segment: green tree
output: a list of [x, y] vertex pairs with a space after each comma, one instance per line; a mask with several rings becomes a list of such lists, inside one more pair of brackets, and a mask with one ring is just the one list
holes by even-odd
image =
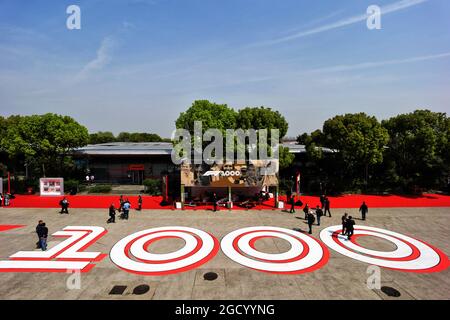
[[[167, 139], [163, 139], [157, 134], [153, 133], [149, 133], [133, 132], [134, 133], [126, 132], [121, 132], [116, 138], [112, 132], [100, 132], [95, 133], [91, 133], [89, 141], [90, 144], [97, 144], [113, 142], [137, 142], [135, 143], [144, 142], [158, 142], [167, 141]], [[168, 141], [170, 142], [170, 138]]]
[[284, 137], [288, 130], [288, 124], [285, 118], [277, 111], [262, 106], [258, 108], [257, 107], [253, 108], [248, 107], [238, 111], [236, 127], [244, 129], [266, 129], [270, 132], [271, 129], [279, 129], [280, 139]]
[[370, 167], [382, 163], [384, 150], [389, 140], [389, 135], [386, 129], [382, 127], [378, 120], [374, 116], [369, 116], [364, 113], [338, 115], [324, 122], [322, 133], [316, 133], [314, 140], [319, 140], [319, 145], [338, 150], [338, 152], [333, 154], [334, 160], [342, 166], [342, 178], [351, 178], [354, 186], [358, 185], [358, 179], [363, 171], [363, 177], [364, 185], [367, 186]]
[[32, 166], [37, 170], [41, 172], [44, 176], [48, 173], [63, 173], [65, 168], [70, 162], [70, 153], [76, 148], [81, 147], [87, 144], [89, 140], [89, 135], [87, 129], [70, 117], [49, 113], [47, 114], [8, 118], [8, 126], [5, 134], [1, 139], [1, 146], [11, 158], [19, 156], [23, 156], [27, 164]]
[[[224, 147], [225, 145], [225, 129], [243, 129], [245, 130], [250, 129], [268, 129], [270, 135], [270, 129], [279, 129], [280, 133], [280, 139], [286, 135], [288, 128], [288, 124], [284, 117], [277, 111], [273, 111], [272, 109], [263, 107], [253, 108], [248, 107], [237, 112], [225, 104], [221, 105], [204, 100], [196, 100], [186, 112], [182, 112], [176, 121], [176, 127], [180, 129], [187, 129], [193, 136], [194, 132], [194, 121], [202, 121], [202, 128], [203, 132], [212, 128], [221, 130], [224, 135]], [[279, 151], [280, 163], [281, 168], [288, 167], [294, 159], [294, 155], [290, 154], [288, 149], [280, 147]], [[234, 140], [235, 152], [244, 146], [237, 144], [237, 139]], [[260, 147], [270, 148], [268, 144]], [[210, 143], [203, 141], [204, 146]], [[272, 152], [268, 149], [268, 156]], [[244, 147], [247, 153], [249, 148]]]
[[142, 142], [160, 142], [164, 140], [158, 135], [153, 133], [142, 133], [136, 132], [132, 133], [126, 132], [122, 132], [117, 136], [116, 141], [121, 142], [137, 142], [135, 143]]
[[425, 187], [435, 187], [445, 185], [446, 180], [450, 172], [450, 118], [444, 113], [439, 113], [428, 110], [417, 110], [411, 113], [398, 115], [382, 122], [382, 124], [388, 131], [390, 136], [390, 140], [386, 154], [385, 175], [390, 182], [405, 189], [410, 189], [414, 186]]
[[297, 139], [297, 143], [303, 145], [308, 146], [312, 143], [316, 144], [321, 145], [323, 141], [323, 135], [321, 130], [319, 129], [317, 129], [310, 134], [304, 133], [298, 136]]
[[207, 100], [196, 100], [187, 111], [181, 113], [176, 121], [176, 128], [188, 130], [193, 136], [194, 132], [194, 121], [202, 121], [202, 128], [203, 132], [211, 128], [215, 128], [221, 130], [224, 134], [226, 129], [232, 129], [236, 128], [236, 119], [237, 115], [236, 111], [225, 104], [218, 104], [210, 102]]
[[108, 131], [104, 132], [100, 131], [96, 133], [91, 133], [89, 136], [89, 143], [92, 144], [98, 144], [114, 142], [116, 141], [116, 139], [113, 133]]
[[291, 153], [290, 154], [289, 148], [285, 147], [284, 147], [280, 145], [279, 150], [279, 169], [282, 170], [287, 168], [291, 166], [292, 162], [294, 161], [295, 155]]
[[2, 137], [6, 134], [7, 126], [7, 119], [6, 119], [2, 116], [0, 116], [0, 137]]

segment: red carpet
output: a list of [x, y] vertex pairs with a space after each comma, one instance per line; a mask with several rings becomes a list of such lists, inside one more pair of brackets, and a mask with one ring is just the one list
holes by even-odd
[[[374, 195], [348, 195], [333, 197], [329, 196], [331, 208], [358, 208], [364, 200], [369, 208], [408, 207], [450, 207], [450, 196], [435, 194], [425, 194], [421, 196], [404, 196], [388, 195], [384, 196]], [[117, 207], [119, 203], [119, 196], [103, 195], [77, 195], [73, 196], [66, 196], [70, 203], [70, 208], [108, 208], [112, 202]], [[33, 195], [17, 195], [15, 199], [12, 199], [10, 208], [58, 208], [61, 197], [44, 197]], [[163, 197], [143, 196], [143, 209], [172, 209], [172, 206], [161, 206], [160, 203]], [[319, 204], [319, 198], [315, 196], [301, 196], [300, 198], [303, 203], [308, 203], [309, 207], [314, 207]], [[275, 201], [272, 199], [265, 203], [254, 208], [251, 210], [272, 209]], [[137, 196], [128, 196], [133, 209], [137, 206]], [[198, 210], [211, 208], [211, 206], [199, 206], [195, 207], [186, 207], [187, 210]], [[246, 210], [235, 205], [233, 209]], [[285, 200], [285, 197], [280, 197], [280, 200]]]

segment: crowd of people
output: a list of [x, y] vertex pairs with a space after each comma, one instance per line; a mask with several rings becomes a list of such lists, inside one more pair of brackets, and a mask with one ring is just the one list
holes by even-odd
[[[310, 209], [310, 208], [307, 202], [303, 208], [304, 219], [307, 223], [309, 228], [308, 233], [312, 235], [312, 227], [317, 220], [317, 226], [320, 226], [322, 216], [325, 216], [332, 217], [330, 209], [331, 207], [329, 198], [324, 195], [320, 195], [320, 207], [318, 204], [315, 209]], [[346, 235], [350, 239], [353, 234], [355, 222], [352, 216], [350, 216], [346, 212], [342, 218], [342, 235]], [[289, 213], [295, 213], [295, 206], [303, 206], [303, 204], [300, 200], [296, 200], [295, 193], [290, 196], [289, 202], [291, 206]], [[368, 207], [364, 200], [359, 209], [359, 211], [361, 214], [361, 220], [366, 220], [366, 216], [368, 212]]]
[[[131, 207], [131, 203], [128, 198], [124, 198], [122, 194], [119, 199], [119, 206], [117, 210], [113, 203], [110, 205], [109, 210], [109, 218], [106, 223], [115, 223], [116, 209], [120, 214], [119, 218], [123, 220], [128, 220], [129, 218], [129, 214]], [[138, 198], [138, 204], [136, 210], [140, 211], [141, 210], [142, 210], [143, 199], [141, 195], [139, 195]]]
[[[119, 219], [128, 220], [129, 218], [129, 212], [131, 208], [131, 204], [128, 198], [124, 199], [122, 194], [119, 199], [119, 206], [117, 210], [115, 206], [112, 202], [109, 208], [109, 218], [106, 223], [115, 223], [116, 210], [121, 214]], [[59, 202], [61, 209], [59, 213], [62, 214], [69, 214], [68, 208], [70, 204], [67, 198], [63, 197]], [[138, 211], [142, 210], [143, 199], [140, 194], [138, 197], [138, 202], [137, 209]]]
[[[307, 233], [312, 234], [312, 229], [315, 222], [317, 221], [317, 225], [320, 226], [322, 216], [332, 217], [330, 208], [331, 208], [329, 197], [322, 195], [320, 198], [320, 206], [318, 205], [312, 210], [307, 203], [303, 206], [304, 219], [308, 225], [309, 229]], [[122, 194], [119, 199], [119, 206], [116, 210], [114, 203], [111, 203], [109, 210], [109, 218], [106, 223], [115, 223], [116, 211], [120, 213], [119, 219], [128, 220], [131, 207], [131, 204], [128, 198], [124, 198]], [[41, 219], [36, 227], [36, 233], [38, 237], [38, 241], [36, 244], [36, 249], [47, 250], [47, 245], [48, 229], [43, 221]], [[342, 235], [345, 235], [350, 240], [354, 232], [355, 220], [347, 213], [346, 213], [341, 217], [342, 227]], [[290, 196], [289, 202], [291, 203], [290, 213], [295, 213], [295, 207], [298, 206], [302, 207], [303, 203], [300, 199], [296, 200], [295, 194]], [[65, 196], [59, 203], [61, 207], [60, 214], [68, 214], [69, 202]], [[364, 200], [359, 209], [361, 216], [361, 220], [365, 220], [368, 212], [368, 207]], [[0, 205], [9, 205], [9, 197], [7, 198], [0, 193]], [[143, 199], [140, 194], [138, 198], [136, 211], [142, 210]], [[213, 210], [217, 212], [217, 205], [218, 199], [215, 193], [213, 195]]]

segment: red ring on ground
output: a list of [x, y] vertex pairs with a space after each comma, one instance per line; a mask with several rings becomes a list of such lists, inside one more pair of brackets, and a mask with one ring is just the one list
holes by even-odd
[[[160, 276], [178, 273], [187, 271], [196, 268], [212, 259], [218, 252], [220, 247], [220, 244], [216, 237], [209, 233], [208, 233], [212, 238], [214, 242], [213, 248], [207, 256], [200, 260], [194, 263], [181, 268], [164, 271], [152, 272], [144, 272], [127, 269], [118, 265], [115, 265], [120, 269], [130, 273], [149, 276]], [[185, 230], [162, 230], [154, 232], [148, 233], [142, 236], [150, 234], [168, 231], [184, 232], [189, 233]], [[124, 249], [128, 249], [125, 253], [127, 257], [131, 259], [126, 252], [129, 252], [129, 243]], [[141, 238], [141, 236], [129, 242], [135, 243], [133, 242]]]
[[[447, 255], [438, 248], [423, 241], [419, 239], [407, 236], [418, 241], [429, 247], [437, 253], [440, 259], [439, 263], [431, 268], [421, 269], [407, 269], [387, 267], [383, 267], [383, 268], [400, 271], [406, 272], [421, 273], [427, 273], [440, 272], [446, 270], [450, 265], [450, 261]], [[337, 235], [339, 235], [343, 230], [336, 230], [332, 235], [333, 240], [339, 245], [344, 248], [352, 252], [359, 254], [364, 255], [359, 252], [355, 252], [347, 247], [343, 246], [337, 239]], [[420, 252], [417, 247], [402, 239], [396, 238], [400, 240], [411, 246], [413, 252], [410, 256], [414, 255], [414, 250], [419, 251], [419, 258]], [[406, 260], [407, 257], [403, 258], [398, 258], [397, 261], [414, 261], [412, 260]], [[385, 258], [375, 257], [381, 259], [395, 261], [396, 258]]]
[[[309, 235], [305, 235], [311, 238], [319, 244], [322, 249], [323, 254], [320, 260], [315, 264], [307, 268], [299, 270], [283, 272], [271, 271], [248, 267], [254, 270], [272, 274], [286, 274], [290, 275], [307, 273], [312, 272], [321, 268], [328, 262], [330, 254], [327, 246], [326, 246], [321, 242]], [[292, 235], [275, 230], [259, 230], [255, 231], [251, 231], [243, 233], [236, 237], [233, 241], [233, 247], [238, 253], [242, 254], [237, 245], [237, 241], [243, 236], [247, 234], [261, 231], [274, 232], [282, 233], [293, 237], [303, 242], [303, 240]], [[304, 245], [304, 250], [301, 255], [303, 259], [306, 254], [303, 256], [303, 252], [307, 250], [309, 254], [309, 246]], [[296, 258], [285, 260], [291, 262], [301, 260]], [[265, 261], [262, 259], [256, 259], [260, 261]], [[271, 261], [269, 262], [275, 263], [275, 261]], [[266, 237], [272, 237], [271, 235]]]

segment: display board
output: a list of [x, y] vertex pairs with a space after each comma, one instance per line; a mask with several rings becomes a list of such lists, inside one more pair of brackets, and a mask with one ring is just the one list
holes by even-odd
[[64, 179], [62, 178], [41, 178], [40, 181], [40, 195], [43, 196], [55, 196], [64, 195]]
[[278, 186], [278, 171], [279, 165], [278, 160], [249, 160], [251, 161], [239, 163], [239, 162], [219, 164], [215, 164], [211, 166], [205, 164], [199, 165], [194, 165], [187, 163], [181, 164], [181, 184], [187, 186], [233, 187], [253, 187]]

